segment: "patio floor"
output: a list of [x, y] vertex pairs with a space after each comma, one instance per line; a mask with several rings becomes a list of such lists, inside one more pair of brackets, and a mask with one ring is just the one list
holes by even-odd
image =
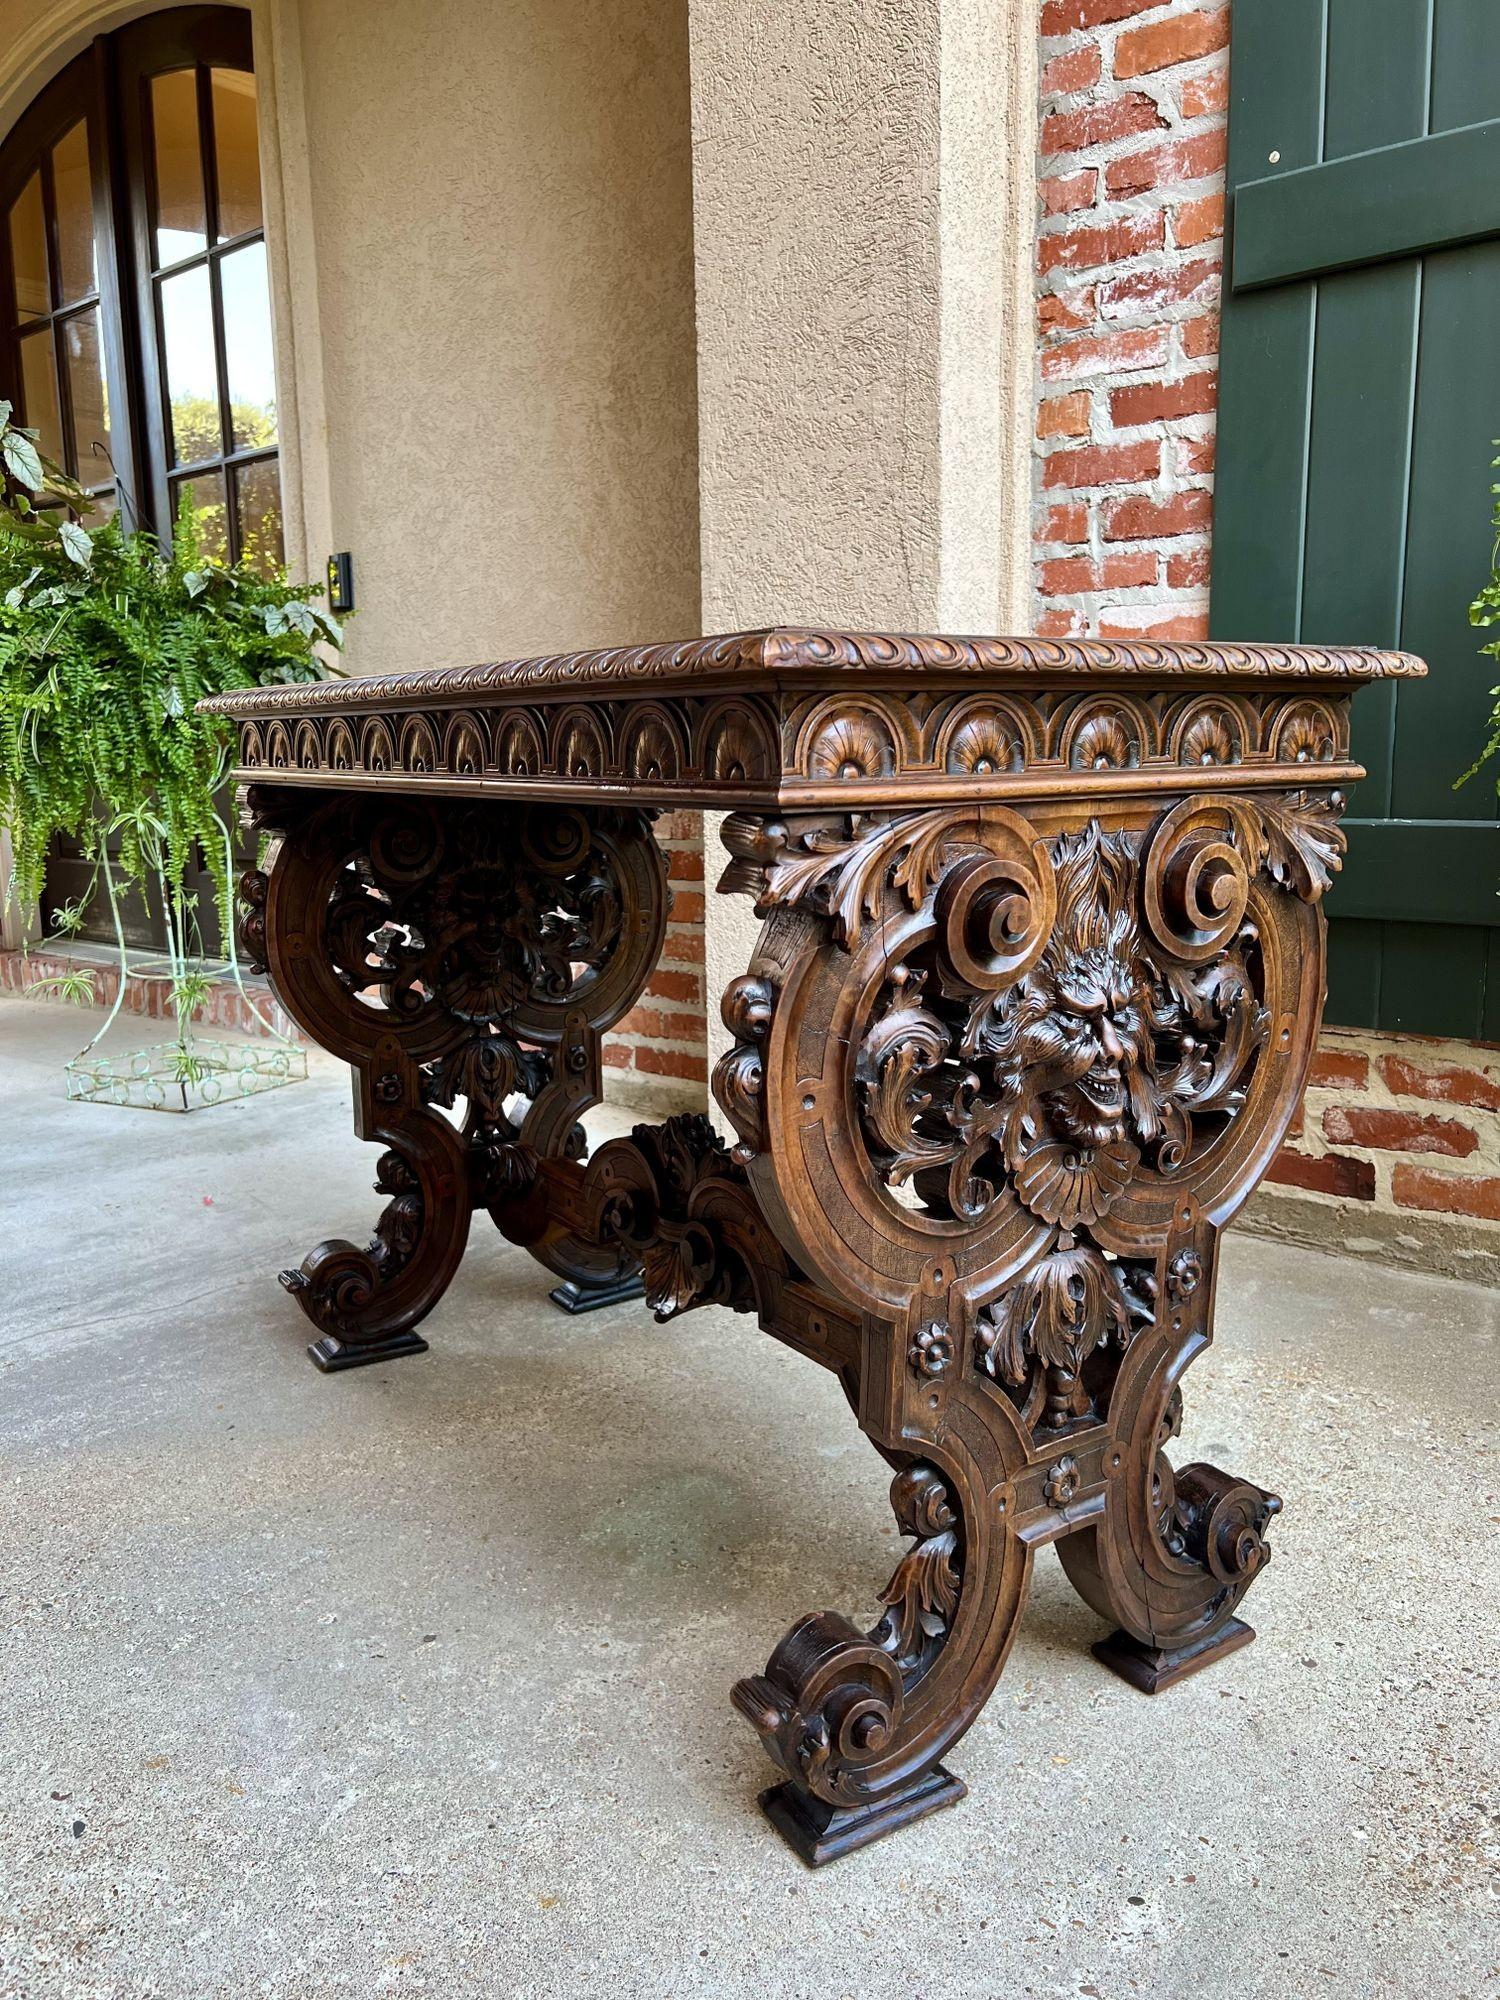
[[659, 1328], [639, 1303], [570, 1321], [546, 1304], [546, 1274], [483, 1226], [417, 1360], [322, 1378], [303, 1357], [307, 1326], [273, 1275], [325, 1234], [368, 1235], [374, 1151], [351, 1138], [345, 1073], [320, 1058], [308, 1084], [185, 1119], [63, 1102], [59, 1065], [81, 1036], [71, 1009], [0, 1000], [0, 1161], [8, 1211], [0, 1262], [0, 1659], [0, 1994], [7, 1996], [637, 1996], [1092, 1996], [1094, 2000], [1492, 1993], [1494, 1693], [1496, 1480], [1484, 1458], [1500, 1294], [1248, 1239], [1228, 1243], [1216, 1347], [1192, 1371], [1182, 1448], [1280, 1491], [1274, 1562], [1249, 1601], [1260, 1642], [1152, 1702], [1103, 1671], [1086, 1650], [1102, 1629], [1046, 1554], [1009, 1670], [952, 1764], [971, 1786], [965, 1804], [814, 1876], [801, 1869], [754, 1807], [770, 1768], [726, 1696], [797, 1614], [825, 1606], [869, 1614], [896, 1550], [881, 1471], [830, 1378], [716, 1310]]

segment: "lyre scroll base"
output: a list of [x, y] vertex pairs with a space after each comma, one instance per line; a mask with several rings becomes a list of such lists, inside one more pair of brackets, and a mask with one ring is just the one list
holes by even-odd
[[1155, 1695], [1253, 1642], [1255, 1631], [1241, 1619], [1231, 1618], [1226, 1624], [1192, 1644], [1176, 1649], [1146, 1647], [1120, 1629], [1092, 1646], [1091, 1651], [1100, 1662], [1142, 1692]]
[[868, 1804], [853, 1808], [836, 1807], [787, 1781], [760, 1794], [760, 1807], [787, 1843], [809, 1867], [818, 1867], [871, 1843], [928, 1814], [959, 1802], [968, 1794], [966, 1785], [939, 1763], [906, 1786]]
[[382, 1340], [344, 1342], [337, 1334], [327, 1333], [308, 1346], [307, 1353], [321, 1372], [328, 1373], [384, 1362], [428, 1352], [428, 1343], [414, 1332], [407, 1331]]
[[637, 1273], [606, 1282], [590, 1283], [568, 1279], [556, 1286], [548, 1295], [554, 1305], [571, 1316], [578, 1316], [618, 1303], [635, 1300], [644, 1296], [645, 1286], [641, 1275]]

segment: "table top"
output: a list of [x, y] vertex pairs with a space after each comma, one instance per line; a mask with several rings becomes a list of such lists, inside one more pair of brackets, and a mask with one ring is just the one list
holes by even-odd
[[628, 796], [634, 803], [787, 807], [837, 801], [840, 807], [965, 798], [1223, 787], [1227, 765], [1237, 786], [1351, 782], [1363, 773], [1348, 758], [1347, 696], [1371, 680], [1424, 675], [1423, 662], [1402, 652], [1297, 645], [926, 636], [777, 627], [658, 645], [600, 649], [493, 663], [255, 689], [213, 697], [199, 706], [240, 722], [239, 781], [317, 783], [355, 789], [403, 787], [506, 796], [564, 791], [581, 801]]

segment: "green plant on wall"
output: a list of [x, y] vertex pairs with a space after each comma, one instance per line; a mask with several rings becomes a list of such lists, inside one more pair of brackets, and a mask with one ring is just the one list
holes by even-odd
[[201, 956], [184, 878], [200, 853], [216, 885], [226, 937], [230, 936], [232, 837], [216, 802], [228, 770], [231, 732], [223, 720], [196, 713], [199, 698], [222, 691], [319, 678], [326, 672], [317, 647], [342, 645], [341, 627], [314, 600], [315, 592], [246, 560], [231, 567], [205, 554], [201, 522], [186, 498], [169, 546], [115, 518], [91, 529], [73, 517], [90, 511], [87, 496], [38, 451], [36, 434], [13, 423], [10, 405], [0, 402], [0, 822], [14, 848], [10, 894], [27, 904], [40, 895], [48, 852], [59, 833], [76, 839], [93, 873], [87, 892], [59, 915], [62, 930], [77, 929], [85, 905], [102, 884], [124, 957], [119, 901], [128, 887], [159, 893], [167, 914], [173, 993], [183, 1064], [193, 1063], [185, 1027], [204, 994]]

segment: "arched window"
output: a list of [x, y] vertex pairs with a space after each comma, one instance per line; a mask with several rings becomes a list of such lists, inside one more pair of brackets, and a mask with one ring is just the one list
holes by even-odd
[[280, 561], [282, 553], [276, 401], [249, 14], [236, 8], [193, 7], [152, 14], [97, 42], [52, 82], [0, 145], [0, 392], [40, 434], [44, 450], [94, 493], [102, 510], [123, 505], [129, 518], [166, 534], [185, 491], [202, 511], [209, 549], [220, 557]]
[[[235, 7], [188, 7], [152, 14], [97, 40], [47, 87], [0, 143], [0, 393], [40, 435], [43, 451], [93, 494], [100, 514], [122, 509], [127, 523], [168, 536], [184, 492], [200, 510], [209, 554], [279, 564], [283, 554], [277, 419], [250, 14]], [[42, 917], [86, 893], [92, 874], [71, 842], [60, 841], [49, 863]], [[161, 914], [131, 899], [124, 912], [128, 943], [159, 948], [166, 939]], [[218, 937], [213, 895], [206, 876], [194, 885], [208, 948]], [[85, 937], [112, 938], [112, 921], [98, 896], [82, 925]]]

